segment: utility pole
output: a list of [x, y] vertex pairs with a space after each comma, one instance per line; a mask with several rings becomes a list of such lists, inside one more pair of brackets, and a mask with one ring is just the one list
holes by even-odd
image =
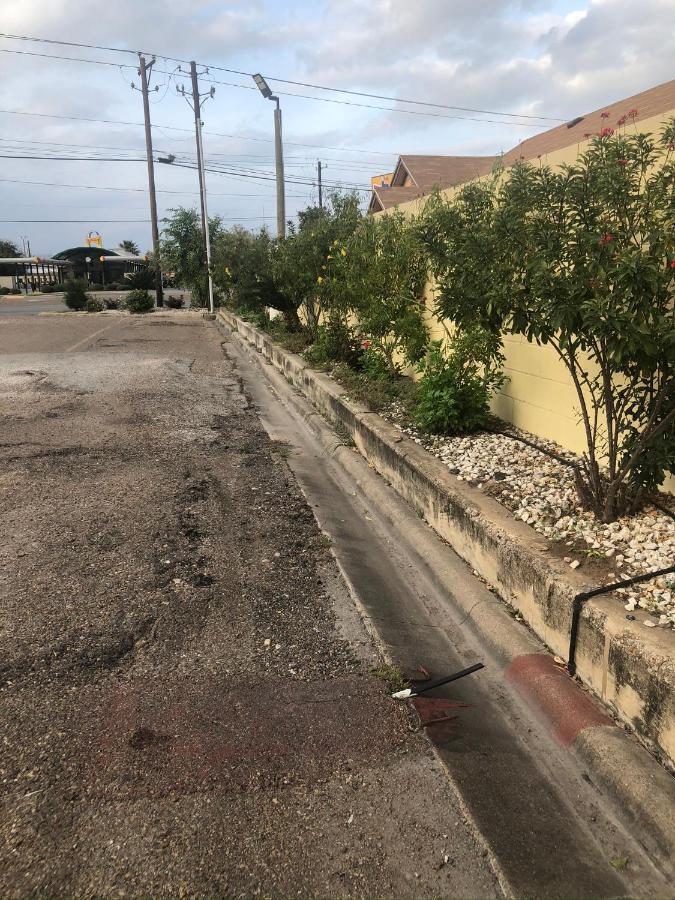
[[148, 64], [143, 55], [139, 53], [139, 67], [138, 72], [141, 78], [141, 89], [143, 101], [146, 148], [148, 175], [151, 221], [153, 248], [155, 260], [155, 282], [157, 307], [163, 307], [163, 291], [158, 219], [155, 186], [154, 167], [149, 99], [148, 76], [155, 62], [154, 56]]
[[207, 243], [206, 239], [207, 223], [207, 219], [204, 201], [205, 196], [201, 133], [201, 109], [199, 101], [199, 90], [197, 70], [195, 62], [190, 63], [192, 91], [193, 101], [192, 105], [194, 114], [197, 151], [197, 164], [199, 184], [202, 230], [202, 234], [206, 258], [208, 259]]
[[323, 209], [322, 184], [322, 162], [317, 160], [318, 184], [318, 195], [319, 207]]
[[276, 104], [274, 112], [275, 136], [276, 187], [277, 195], [277, 237], [281, 238], [285, 238], [286, 231], [285, 200], [285, 190], [282, 133], [282, 116], [278, 98], [274, 97]]
[[202, 134], [201, 107], [206, 100], [214, 96], [215, 90], [214, 86], [200, 98], [197, 67], [196, 62], [191, 61], [190, 66], [192, 93], [192, 101], [187, 97], [184, 85], [176, 87], [194, 111], [197, 158], [197, 166], [199, 178], [202, 231], [207, 269], [208, 282], [209, 310], [210, 314], [214, 315], [214, 299], [211, 260], [210, 232], [209, 228]]

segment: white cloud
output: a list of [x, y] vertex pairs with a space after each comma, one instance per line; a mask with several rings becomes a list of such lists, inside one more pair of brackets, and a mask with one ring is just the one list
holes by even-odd
[[[120, 0], [103, 19], [81, 0], [24, 0], [1, 7], [0, 31], [149, 50], [185, 59], [195, 58], [236, 69], [445, 104], [568, 118], [671, 78], [675, 52], [675, 19], [671, 0], [441, 0], [326, 0], [323, 4], [308, 0], [191, 0]], [[330, 178], [366, 182], [368, 174], [386, 168], [399, 152], [490, 153], [513, 145], [533, 129], [447, 118], [415, 116], [282, 97], [289, 173], [311, 177], [318, 154], [329, 161]], [[0, 48], [128, 61], [130, 68], [98, 67], [0, 53], [0, 107], [139, 122], [142, 116], [139, 96], [127, 86], [134, 76], [134, 58], [47, 45], [0, 40]], [[143, 129], [0, 115], [0, 134], [6, 141], [19, 139], [143, 148]], [[271, 107], [255, 92], [217, 85], [216, 98], [204, 108], [207, 131], [271, 138]], [[78, 178], [113, 186], [144, 186], [144, 167], [124, 164], [77, 164], [3, 160], [3, 177], [71, 182]], [[265, 182], [209, 176], [211, 191], [218, 192], [260, 192], [260, 199], [214, 201], [213, 210], [227, 216], [274, 215], [273, 186]], [[206, 136], [207, 150], [235, 164], [271, 168], [271, 144]], [[11, 187], [0, 181], [0, 208], [18, 218], [45, 198], [44, 191]], [[151, 108], [154, 122], [191, 128], [191, 113], [170, 87], [166, 97]], [[155, 129], [156, 145], [164, 151], [193, 151], [192, 134]], [[74, 243], [81, 228], [35, 228], [46, 249], [56, 250], [60, 241]], [[195, 189], [194, 172], [164, 170], [157, 175], [161, 188]], [[48, 202], [58, 204], [61, 197], [85, 210], [103, 202], [106, 195], [53, 191]], [[389, 157], [295, 147], [291, 142], [390, 151]], [[144, 195], [119, 195], [116, 209], [136, 210], [128, 218], [138, 218]], [[147, 246], [147, 225], [129, 226], [130, 236]], [[247, 78], [219, 72], [217, 80], [248, 83]], [[277, 89], [302, 94], [310, 91], [276, 83]], [[159, 60], [158, 68], [172, 69], [175, 63]], [[387, 106], [386, 102], [363, 99], [366, 104]], [[310, 187], [293, 190], [309, 197]], [[14, 226], [0, 226], [1, 235]]]

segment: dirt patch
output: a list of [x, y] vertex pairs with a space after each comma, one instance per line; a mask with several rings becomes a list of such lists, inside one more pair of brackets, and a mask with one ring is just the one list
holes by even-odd
[[244, 896], [494, 896], [495, 881], [424, 741], [370, 670], [373, 656], [364, 633], [355, 646], [338, 628], [335, 603], [352, 607], [315, 520], [277, 447], [270, 443], [241, 389], [215, 329], [195, 316], [180, 324], [165, 313], [143, 321], [120, 316], [109, 335], [111, 344], [168, 329], [153, 346], [53, 354], [53, 345], [72, 343], [69, 321], [33, 319], [23, 339], [28, 359], [5, 358], [8, 371], [44, 371], [40, 387], [25, 385], [18, 395], [0, 395], [0, 414], [9, 417], [0, 452], [0, 510], [7, 537], [0, 549], [0, 715], [5, 724], [0, 779], [0, 893], [4, 896], [217, 895]]

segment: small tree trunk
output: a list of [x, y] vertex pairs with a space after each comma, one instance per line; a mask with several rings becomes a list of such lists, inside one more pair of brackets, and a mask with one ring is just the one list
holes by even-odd
[[284, 322], [288, 331], [293, 332], [298, 332], [302, 330], [302, 325], [299, 318], [297, 308], [291, 307], [284, 310], [283, 313]]

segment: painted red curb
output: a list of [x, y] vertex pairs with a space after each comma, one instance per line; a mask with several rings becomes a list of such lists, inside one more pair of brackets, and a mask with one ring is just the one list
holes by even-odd
[[570, 745], [579, 733], [587, 728], [600, 725], [613, 725], [612, 721], [584, 691], [559, 667], [548, 654], [531, 654], [516, 657], [506, 670], [506, 676], [519, 690], [530, 701], [543, 713], [553, 728], [553, 732], [558, 741], [565, 746]]

